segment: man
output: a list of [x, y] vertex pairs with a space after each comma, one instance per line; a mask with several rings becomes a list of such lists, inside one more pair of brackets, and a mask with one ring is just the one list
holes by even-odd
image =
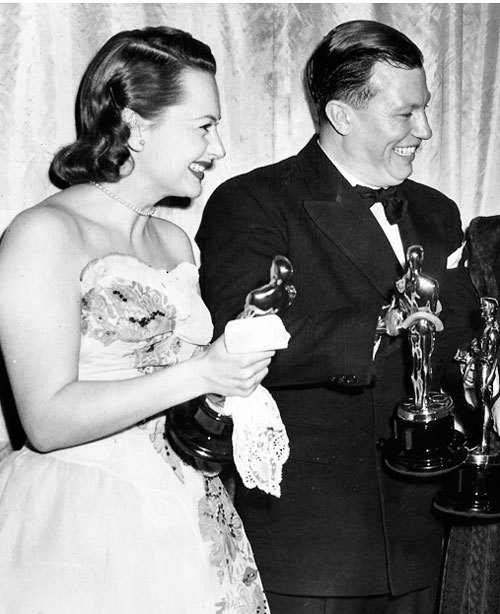
[[[197, 240], [201, 250], [201, 291], [212, 312], [217, 336], [241, 310], [247, 292], [267, 279], [272, 258], [281, 253], [292, 261], [297, 297], [283, 319], [292, 336], [289, 349], [277, 353], [264, 384], [273, 392], [289, 434], [291, 455], [284, 468], [281, 499], [238, 487], [235, 500], [256, 555], [273, 614], [359, 613], [432, 614], [441, 560], [442, 528], [430, 512], [432, 496], [439, 486], [427, 479], [407, 480], [385, 471], [380, 451], [380, 439], [390, 436], [390, 420], [399, 401], [410, 393], [410, 354], [404, 339], [386, 337], [375, 345], [377, 320], [382, 308], [390, 302], [395, 282], [404, 273], [406, 248], [417, 243], [424, 248], [423, 270], [441, 283], [444, 279], [448, 259], [462, 244], [462, 230], [457, 206], [438, 191], [408, 179], [417, 150], [432, 135], [425, 112], [429, 97], [421, 52], [406, 36], [382, 23], [355, 20], [333, 29], [315, 50], [306, 67], [307, 84], [318, 114], [319, 131], [297, 156], [229, 180], [217, 189], [206, 206]], [[398, 187], [399, 193], [388, 199], [400, 217], [388, 221], [379, 195], [371, 200], [354, 189], [357, 184], [374, 188]]]

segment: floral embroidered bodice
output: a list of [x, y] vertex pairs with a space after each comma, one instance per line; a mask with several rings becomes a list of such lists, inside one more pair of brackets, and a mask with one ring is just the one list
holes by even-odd
[[125, 379], [173, 365], [187, 359], [196, 351], [210, 341], [213, 329], [209, 312], [197, 292], [198, 272], [193, 264], [185, 262], [179, 264], [170, 272], [153, 268], [133, 256], [121, 254], [110, 254], [102, 258], [91, 261], [82, 271], [80, 276], [82, 299], [81, 319], [80, 380], [111, 379]]

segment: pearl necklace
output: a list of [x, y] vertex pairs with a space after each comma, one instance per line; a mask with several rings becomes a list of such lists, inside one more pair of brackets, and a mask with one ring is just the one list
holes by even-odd
[[158, 217], [155, 213], [155, 207], [153, 206], [148, 209], [142, 210], [136, 207], [132, 204], [126, 201], [109, 190], [99, 183], [92, 180], [91, 179], [89, 183], [95, 186], [109, 197], [132, 210], [137, 214], [147, 217]]

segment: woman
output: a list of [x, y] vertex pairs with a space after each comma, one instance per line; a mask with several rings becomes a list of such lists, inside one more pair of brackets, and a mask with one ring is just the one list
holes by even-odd
[[0, 250], [0, 339], [19, 412], [29, 443], [0, 464], [0, 611], [9, 613], [86, 614], [166, 613], [179, 614], [268, 612], [253, 556], [238, 517], [218, 477], [203, 475], [182, 462], [164, 443], [165, 409], [207, 393], [249, 396], [264, 377], [274, 351], [230, 356], [221, 337], [203, 352], [212, 335], [211, 318], [198, 293], [197, 272], [189, 239], [180, 228], [156, 216], [155, 203], [169, 195], [193, 198], [200, 194], [204, 173], [225, 153], [217, 131], [220, 112], [214, 59], [209, 48], [182, 31], [161, 27], [119, 33], [107, 42], [88, 67], [78, 92], [77, 141], [56, 154], [50, 170], [55, 183], [70, 186], [17, 216], [8, 229]]

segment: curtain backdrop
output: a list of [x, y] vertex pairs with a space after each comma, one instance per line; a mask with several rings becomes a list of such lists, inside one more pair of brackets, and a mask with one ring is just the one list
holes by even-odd
[[[93, 55], [110, 36], [121, 30], [162, 24], [184, 29], [210, 45], [217, 61], [222, 108], [221, 135], [228, 153], [206, 177], [203, 195], [186, 208], [170, 208], [166, 214], [194, 237], [205, 201], [218, 184], [230, 176], [293, 154], [307, 142], [314, 130], [302, 85], [302, 70], [313, 48], [328, 31], [341, 22], [356, 19], [378, 20], [403, 31], [423, 50], [431, 100], [428, 112], [434, 137], [422, 146], [415, 163], [413, 178], [438, 188], [459, 203], [465, 227], [474, 216], [499, 214], [498, 195], [500, 191], [500, 82], [499, 78], [500, 5], [488, 3], [353, 4], [349, 3], [143, 3], [15, 4], [0, 4], [0, 116], [1, 120], [0, 161], [0, 234], [19, 211], [34, 204], [55, 191], [46, 174], [55, 150], [74, 139], [74, 102], [81, 75]], [[0, 382], [4, 410], [7, 384]], [[0, 450], [5, 431], [0, 420]]]

